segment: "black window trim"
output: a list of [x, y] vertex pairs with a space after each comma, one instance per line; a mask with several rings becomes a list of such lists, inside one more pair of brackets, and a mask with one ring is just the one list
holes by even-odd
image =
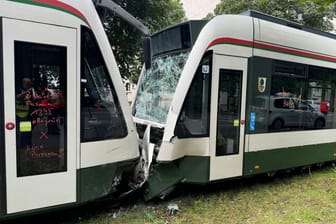
[[[5, 145], [4, 124], [4, 103], [0, 105], [0, 156], [0, 214], [6, 214], [7, 209], [6, 208], [6, 164], [5, 157], [6, 159], [5, 149]], [[1, 16], [0, 18], [0, 102], [4, 102], [4, 89], [3, 80], [4, 74], [3, 69], [3, 30], [3, 20]]]
[[304, 69], [304, 73], [302, 77], [301, 76], [295, 77], [297, 78], [306, 79], [304, 80], [308, 79], [309, 67], [309, 65], [307, 64], [300, 63], [296, 62], [286, 61], [284, 60], [272, 59], [272, 77], [278, 74], [274, 74], [276, 73], [276, 67], [282, 64], [287, 64], [292, 66], [290, 67], [303, 67]]
[[186, 103], [187, 98], [191, 90], [192, 82], [193, 84], [195, 77], [195, 73], [194, 75], [191, 83], [188, 89], [187, 93], [180, 111], [179, 114], [178, 118], [175, 125], [174, 132], [174, 136], [176, 136], [180, 139], [197, 138], [201, 138], [210, 137], [210, 128], [211, 108], [211, 100], [212, 82], [213, 62], [213, 56], [214, 54], [212, 50], [208, 50], [210, 51], [205, 52], [199, 63], [200, 64], [204, 58], [210, 55], [211, 55], [211, 61], [210, 63], [211, 65], [209, 73], [210, 78], [209, 81], [209, 87], [208, 104], [209, 112], [208, 116], [207, 133], [202, 135], [193, 135], [193, 134], [182, 136], [178, 136], [178, 134], [176, 134], [177, 130], [177, 125], [182, 115], [182, 112], [184, 107]]

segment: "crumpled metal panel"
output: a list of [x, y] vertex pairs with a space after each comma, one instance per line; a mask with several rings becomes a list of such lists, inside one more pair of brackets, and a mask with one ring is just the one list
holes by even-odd
[[154, 59], [152, 63], [152, 67], [148, 70], [146, 72], [142, 78], [139, 88], [135, 103], [135, 117], [156, 122], [161, 124], [165, 124], [169, 108], [179, 79], [189, 54], [189, 52], [185, 52], [180, 54], [170, 55], [166, 55], [163, 57], [158, 57]]

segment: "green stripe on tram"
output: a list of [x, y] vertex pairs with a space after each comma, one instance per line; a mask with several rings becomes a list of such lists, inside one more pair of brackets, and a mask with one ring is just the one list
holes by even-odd
[[[269, 172], [291, 168], [309, 165], [323, 162], [332, 161], [336, 160], [335, 156], [336, 148], [336, 143], [327, 143], [329, 144], [324, 144], [294, 147], [282, 149], [264, 150], [263, 151], [249, 152], [244, 153], [244, 166], [243, 175], [250, 175]], [[257, 165], [259, 168], [255, 169]]]

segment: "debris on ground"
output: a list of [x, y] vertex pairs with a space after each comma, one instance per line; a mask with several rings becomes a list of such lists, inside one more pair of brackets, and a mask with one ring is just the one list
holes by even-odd
[[167, 208], [168, 212], [169, 210], [170, 215], [175, 215], [178, 210], [179, 212], [179, 208], [177, 204], [169, 204]]

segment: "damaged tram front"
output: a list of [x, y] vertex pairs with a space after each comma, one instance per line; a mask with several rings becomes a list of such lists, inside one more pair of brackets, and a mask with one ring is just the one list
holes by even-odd
[[[178, 173], [176, 168], [172, 163], [162, 164], [157, 163], [157, 157], [161, 147], [168, 114], [175, 92], [183, 70], [194, 44], [201, 30], [208, 21], [203, 20], [197, 21], [189, 21], [166, 29], [151, 36], [151, 44], [153, 57], [151, 66], [148, 70], [143, 69], [139, 82], [136, 98], [132, 106], [134, 119], [136, 123], [140, 139], [140, 145], [142, 149], [142, 160], [138, 168], [137, 179], [141, 182], [146, 183], [144, 190], [145, 198], [150, 199], [158, 196], [163, 198], [168, 193], [172, 190], [174, 185], [182, 180], [182, 175]], [[169, 175], [162, 179], [152, 174], [154, 172], [160, 175]], [[185, 164], [187, 167], [192, 161], [186, 159]]]

